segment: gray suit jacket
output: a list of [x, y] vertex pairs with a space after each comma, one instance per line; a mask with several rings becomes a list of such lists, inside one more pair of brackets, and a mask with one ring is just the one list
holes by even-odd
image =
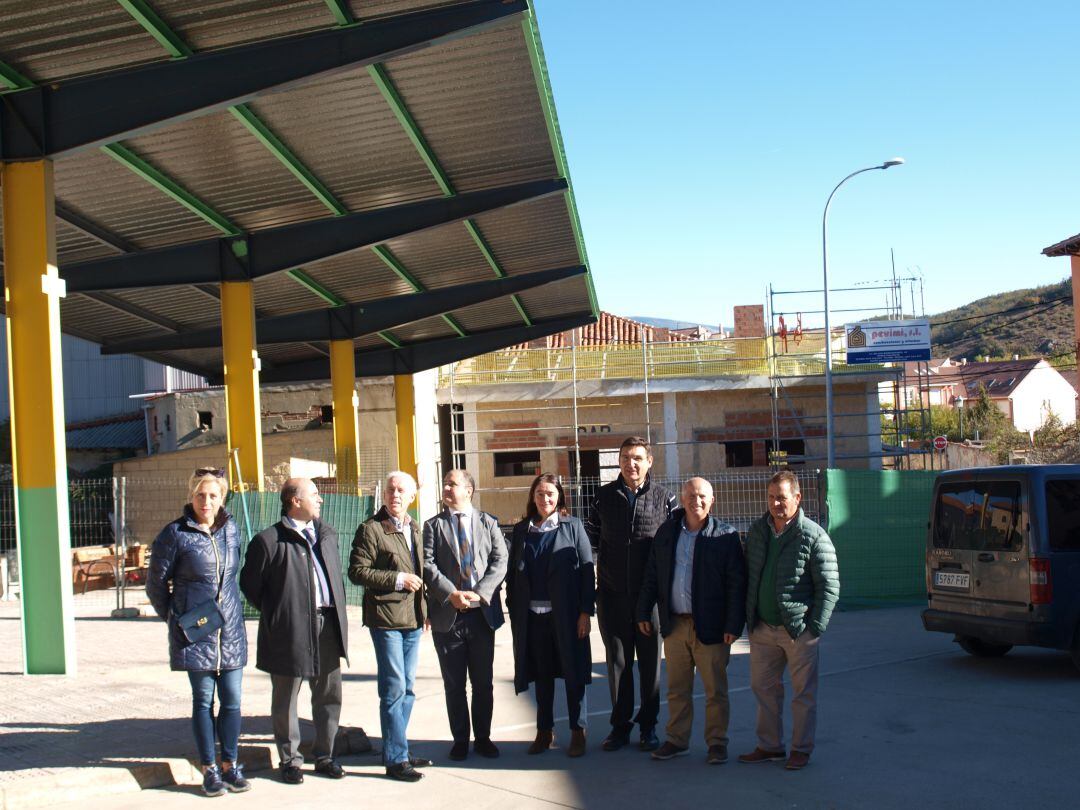
[[[451, 513], [446, 509], [423, 525], [424, 577], [427, 587], [428, 613], [432, 629], [438, 632], [447, 632], [452, 628], [458, 612], [449, 601], [449, 597], [457, 588], [457, 575], [460, 570], [460, 554]], [[474, 508], [469, 535], [473, 546], [474, 566], [480, 579], [474, 590], [481, 598], [481, 609], [493, 631], [504, 623], [501, 600], [501, 587], [506, 575], [508, 554], [504, 536], [495, 518]]]

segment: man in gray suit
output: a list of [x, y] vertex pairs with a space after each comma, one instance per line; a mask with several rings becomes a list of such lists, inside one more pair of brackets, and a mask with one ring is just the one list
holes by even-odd
[[425, 522], [423, 529], [424, 577], [428, 591], [428, 615], [443, 677], [449, 721], [454, 742], [449, 754], [450, 759], [459, 761], [467, 758], [470, 735], [470, 712], [466, 694], [466, 675], [472, 686], [471, 732], [475, 739], [474, 751], [488, 758], [499, 757], [499, 751], [490, 738], [493, 703], [494, 632], [504, 623], [500, 592], [506, 574], [508, 557], [504, 537], [495, 518], [474, 508], [471, 504], [476, 482], [466, 470], [450, 470], [444, 477], [443, 493], [444, 511]]

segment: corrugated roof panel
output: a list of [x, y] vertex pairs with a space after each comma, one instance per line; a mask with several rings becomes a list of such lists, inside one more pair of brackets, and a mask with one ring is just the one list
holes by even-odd
[[368, 335], [353, 341], [358, 350], [363, 349], [379, 349], [388, 348], [389, 344], [377, 335]]
[[386, 247], [423, 286], [429, 289], [437, 289], [458, 284], [492, 279], [496, 277], [462, 223], [454, 223], [387, 242]]
[[413, 289], [367, 248], [305, 266], [304, 271], [348, 302], [355, 303], [386, 297], [412, 293]]
[[203, 328], [220, 324], [221, 312], [219, 301], [188, 286], [160, 287], [114, 291], [113, 295], [142, 308], [161, 315], [190, 329]]
[[139, 418], [108, 422], [102, 424], [66, 430], [66, 448], [81, 450], [122, 448], [127, 449], [140, 449], [146, 446], [146, 430], [143, 418]]
[[61, 266], [67, 263], [74, 263], [109, 256], [116, 255], [118, 251], [86, 235], [58, 218], [55, 231], [58, 262]]
[[189, 0], [154, 0], [153, 7], [172, 29], [195, 51], [218, 49], [246, 42], [267, 39], [314, 29], [331, 27], [335, 22], [325, 2], [318, 0], [218, 0], [212, 3], [194, 3]]
[[326, 208], [230, 113], [225, 112], [181, 122], [128, 141], [123, 144], [244, 230], [254, 230], [330, 215]]
[[294, 152], [298, 157], [348, 210], [357, 211], [441, 196], [439, 188], [374, 83], [363, 70], [355, 70], [310, 82], [290, 90], [261, 97], [251, 103], [252, 109]]
[[356, 19], [362, 21], [368, 21], [384, 17], [430, 8], [455, 4], [458, 0], [350, 0], [349, 5]]
[[519, 297], [523, 305], [534, 320], [562, 317], [589, 311], [588, 291], [584, 277], [579, 276], [537, 289], [521, 293]]
[[254, 282], [255, 286], [255, 305], [257, 310], [268, 315], [276, 315], [309, 310], [330, 306], [326, 301], [283, 273], [276, 274], [258, 279]]
[[150, 334], [167, 334], [166, 330], [155, 328], [142, 319], [92, 301], [86, 297], [73, 295], [61, 299], [61, 329], [100, 343]]
[[509, 297], [505, 297], [454, 311], [453, 315], [468, 332], [483, 331], [513, 326], [523, 326], [524, 322]]
[[412, 343], [426, 340], [449, 337], [456, 337], [457, 333], [440, 317], [433, 317], [394, 328], [392, 332], [402, 343]]
[[277, 365], [311, 359], [324, 358], [325, 354], [306, 344], [267, 344], [259, 346], [258, 353], [262, 362]]
[[554, 196], [483, 214], [474, 220], [500, 264], [509, 275], [580, 264], [564, 194]]
[[514, 18], [492, 29], [387, 61], [387, 71], [457, 192], [558, 175], [519, 18]]
[[0, 29], [0, 58], [31, 80], [40, 83], [110, 70], [123, 66], [161, 60], [168, 56], [161, 48], [115, 0], [10, 0], [3, 3], [0, 15], [4, 25]]
[[116, 161], [98, 150], [88, 150], [55, 162], [55, 192], [58, 201], [113, 233], [144, 248], [150, 248], [220, 236], [221, 232]]

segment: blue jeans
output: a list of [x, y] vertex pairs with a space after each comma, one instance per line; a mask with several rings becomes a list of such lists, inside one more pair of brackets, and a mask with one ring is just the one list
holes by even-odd
[[[201, 764], [207, 765], [216, 764], [215, 728], [216, 724], [216, 740], [221, 743], [222, 761], [236, 763], [241, 720], [240, 702], [241, 698], [242, 668], [222, 670], [219, 674], [212, 671], [188, 671], [193, 700], [192, 722], [195, 739]], [[220, 705], [215, 724], [213, 700], [216, 686]]]
[[415, 697], [414, 684], [419, 645], [422, 634], [420, 629], [404, 631], [370, 628], [377, 661], [377, 683], [380, 700], [380, 719], [383, 744], [383, 762], [388, 766], [409, 761], [409, 755], [406, 731]]

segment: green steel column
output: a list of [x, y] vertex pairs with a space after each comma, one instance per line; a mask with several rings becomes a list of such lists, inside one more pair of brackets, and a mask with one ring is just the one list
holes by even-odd
[[64, 421], [59, 298], [64, 295], [64, 285], [57, 272], [54, 225], [55, 219], [52, 162], [44, 160], [0, 165], [2, 179], [4, 272], [16, 535], [19, 548], [24, 665], [25, 674], [73, 674], [76, 666]]

